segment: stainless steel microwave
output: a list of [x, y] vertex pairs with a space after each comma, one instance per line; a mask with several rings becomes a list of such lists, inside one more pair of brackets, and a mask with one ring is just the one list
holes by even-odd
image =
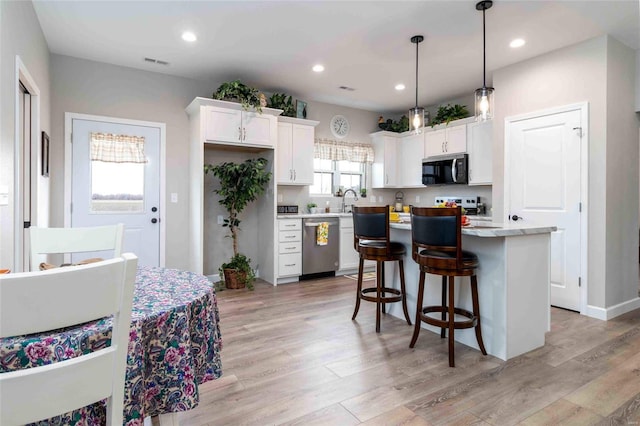
[[422, 184], [427, 185], [458, 184], [468, 184], [468, 154], [456, 154], [454, 155], [438, 156], [430, 157], [423, 159], [422, 166]]

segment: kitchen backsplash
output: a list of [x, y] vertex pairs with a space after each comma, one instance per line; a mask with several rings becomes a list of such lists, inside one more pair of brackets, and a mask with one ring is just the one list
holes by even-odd
[[[366, 199], [359, 196], [356, 205], [383, 205], [387, 204], [391, 205], [395, 203], [395, 195], [398, 191], [402, 191], [404, 195], [404, 205], [427, 206], [433, 206], [435, 196], [481, 196], [481, 202], [485, 204], [487, 215], [491, 215], [492, 202], [491, 198], [492, 194], [490, 186], [445, 185], [421, 188], [407, 189], [369, 189]], [[339, 209], [343, 201], [342, 197], [318, 196], [309, 196], [307, 186], [298, 187], [292, 186], [278, 186], [278, 204], [289, 205], [298, 205], [301, 212], [307, 213], [306, 209], [307, 203], [316, 203], [319, 208], [324, 208], [328, 202], [331, 209]], [[347, 199], [347, 204], [351, 204], [351, 194]], [[420, 201], [415, 201], [418, 196]]]

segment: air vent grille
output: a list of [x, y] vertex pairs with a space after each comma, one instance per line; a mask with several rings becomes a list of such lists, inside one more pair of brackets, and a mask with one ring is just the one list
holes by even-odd
[[159, 65], [165, 65], [165, 66], [169, 65], [169, 62], [147, 57], [145, 57], [144, 60], [145, 62], [158, 64]]

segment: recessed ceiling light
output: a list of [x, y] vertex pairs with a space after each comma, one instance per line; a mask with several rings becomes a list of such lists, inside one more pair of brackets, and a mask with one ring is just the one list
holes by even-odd
[[313, 71], [319, 73], [324, 71], [324, 66], [320, 64], [316, 64], [318, 65], [314, 65], [312, 69]]
[[186, 31], [184, 33], [183, 31], [182, 38], [183, 40], [189, 42], [195, 42], [197, 39], [196, 35], [192, 32]]
[[406, 88], [404, 84], [400, 83], [395, 86], [395, 90], [400, 91], [405, 90], [405, 88]]
[[525, 45], [525, 40], [521, 38], [516, 38], [510, 42], [510, 47], [515, 48], [521, 47]]

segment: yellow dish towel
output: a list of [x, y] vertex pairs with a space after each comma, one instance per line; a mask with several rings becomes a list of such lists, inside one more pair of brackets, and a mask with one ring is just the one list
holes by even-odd
[[326, 222], [321, 222], [323, 223], [319, 223], [316, 229], [316, 241], [317, 245], [322, 246], [327, 245], [328, 243], [328, 236], [329, 224]]

